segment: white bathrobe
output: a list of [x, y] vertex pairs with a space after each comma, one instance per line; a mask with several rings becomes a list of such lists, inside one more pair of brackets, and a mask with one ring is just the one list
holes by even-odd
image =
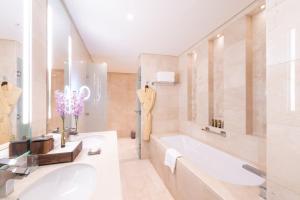
[[137, 91], [137, 94], [142, 106], [144, 117], [144, 121], [143, 138], [145, 141], [149, 141], [151, 132], [152, 130], [152, 117], [151, 112], [153, 108], [155, 100], [156, 93], [155, 90], [150, 87], [148, 88], [143, 88]]
[[12, 136], [12, 130], [11, 126], [10, 115], [19, 98], [21, 94], [21, 89], [9, 83], [7, 84], [9, 85], [1, 86], [0, 89], [0, 144], [4, 143], [9, 141]]

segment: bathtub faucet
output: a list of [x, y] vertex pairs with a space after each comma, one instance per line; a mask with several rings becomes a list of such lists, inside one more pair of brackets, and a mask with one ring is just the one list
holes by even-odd
[[264, 199], [266, 200], [267, 198], [267, 189], [266, 182], [263, 183], [263, 184], [259, 186], [260, 190], [260, 192], [259, 196]]
[[[263, 178], [266, 178], [266, 173], [261, 170], [258, 169], [247, 164], [243, 165], [242, 167], [248, 171], [249, 171]], [[260, 192], [259, 196], [264, 199], [267, 199], [267, 191], [266, 182], [263, 183], [263, 184], [259, 186], [260, 190]]]

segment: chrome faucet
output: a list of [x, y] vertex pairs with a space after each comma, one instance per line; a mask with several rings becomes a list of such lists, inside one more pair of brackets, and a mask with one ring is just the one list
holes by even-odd
[[31, 170], [29, 166], [28, 168], [27, 165], [28, 154], [25, 154], [15, 159], [11, 159], [3, 158], [5, 159], [0, 159], [0, 198], [2, 198], [6, 197], [14, 191], [14, 180], [17, 179], [21, 179], [26, 176], [30, 174]]
[[[249, 171], [265, 179], [266, 177], [266, 173], [261, 170], [258, 169], [254, 167], [247, 164], [243, 165], [242, 167], [248, 171]], [[265, 182], [259, 186], [260, 190], [260, 192], [259, 196], [262, 198], [266, 200], [267, 198], [267, 189], [266, 182]]]
[[8, 170], [7, 171], [7, 167], [2, 167], [0, 170], [0, 198], [3, 198], [7, 196], [13, 192], [14, 190], [14, 179], [16, 175], [12, 172]]

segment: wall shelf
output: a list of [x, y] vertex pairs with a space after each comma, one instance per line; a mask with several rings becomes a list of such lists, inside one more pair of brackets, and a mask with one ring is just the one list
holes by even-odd
[[223, 137], [226, 137], [227, 135], [226, 131], [222, 128], [212, 127], [213, 126], [208, 126], [202, 129], [202, 130], [207, 132], [210, 133], [216, 134]]
[[151, 85], [155, 85], [168, 86], [172, 86], [176, 85], [176, 82], [170, 82], [158, 81], [155, 81], [151, 82]]

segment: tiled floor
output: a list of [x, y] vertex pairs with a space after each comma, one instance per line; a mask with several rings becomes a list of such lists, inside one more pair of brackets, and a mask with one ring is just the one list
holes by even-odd
[[156, 172], [149, 160], [139, 160], [137, 157], [135, 140], [127, 139], [118, 139], [119, 150], [120, 166], [122, 186], [124, 200], [174, 200], [170, 194], [157, 173]]

